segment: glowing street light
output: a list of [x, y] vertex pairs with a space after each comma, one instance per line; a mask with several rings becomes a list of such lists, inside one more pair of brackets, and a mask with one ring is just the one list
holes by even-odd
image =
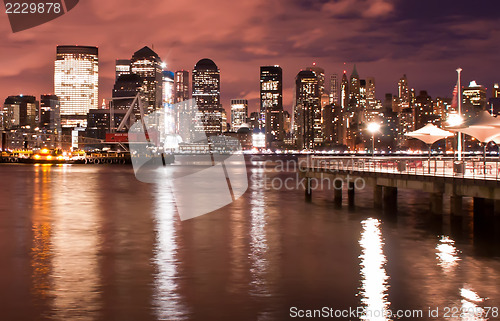
[[448, 116], [447, 122], [450, 127], [456, 127], [460, 126], [463, 122], [464, 121], [462, 116], [456, 113], [453, 113]]
[[374, 139], [375, 133], [377, 133], [380, 129], [380, 124], [378, 123], [373, 122], [368, 124], [367, 129], [371, 134], [372, 132], [372, 157], [374, 157], [375, 150], [375, 146]]

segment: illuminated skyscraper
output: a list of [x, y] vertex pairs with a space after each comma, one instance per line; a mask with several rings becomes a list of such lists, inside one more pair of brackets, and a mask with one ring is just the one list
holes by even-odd
[[231, 131], [236, 132], [241, 126], [247, 122], [248, 112], [248, 100], [244, 99], [235, 99], [231, 100]]
[[433, 102], [431, 98], [426, 91], [420, 91], [420, 94], [416, 97], [415, 104], [415, 125], [416, 129], [420, 129], [429, 123], [435, 123], [439, 120], [439, 116], [434, 114]]
[[38, 119], [37, 114], [39, 106], [39, 103], [34, 96], [20, 95], [16, 96], [9, 96], [5, 99], [2, 112], [3, 118], [3, 128], [9, 130], [9, 129], [28, 128], [33, 129], [38, 126]]
[[305, 149], [314, 149], [320, 146], [323, 142], [322, 125], [321, 120], [320, 91], [319, 80], [315, 72], [308, 70], [301, 70], [296, 77], [296, 86], [294, 118], [294, 130], [297, 147]]
[[316, 63], [313, 63], [313, 66], [305, 68], [305, 70], [309, 70], [314, 72], [315, 73], [318, 80], [319, 95], [321, 96], [322, 95], [325, 93], [325, 73], [324, 69], [317, 66], [316, 67]]
[[260, 66], [260, 105], [262, 124], [261, 126], [265, 129], [266, 137], [266, 141], [269, 145], [273, 141], [278, 140], [282, 141], [284, 136], [283, 119], [282, 73], [282, 68], [276, 65], [274, 66]]
[[406, 75], [402, 75], [404, 76], [399, 80], [398, 85], [398, 95], [399, 99], [397, 112], [400, 112], [405, 109], [410, 107], [410, 91], [408, 85], [408, 81]]
[[152, 112], [162, 106], [162, 62], [158, 54], [146, 46], [133, 54], [131, 61], [131, 72], [141, 77], [142, 83], [142, 96], [145, 112], [148, 113]]
[[192, 95], [195, 100], [198, 110], [197, 115], [194, 116], [203, 123], [203, 127], [197, 126], [195, 129], [196, 132], [200, 132], [204, 131], [208, 135], [217, 135], [222, 133], [222, 107], [220, 101], [220, 71], [217, 66], [212, 60], [206, 58], [198, 61], [193, 70], [192, 77]]
[[366, 81], [366, 108], [372, 109], [376, 109], [377, 105], [377, 103], [375, 93], [375, 88], [376, 90], [375, 83], [375, 78], [373, 77], [367, 77], [365, 81]]
[[486, 89], [482, 86], [476, 83], [476, 81], [471, 81], [468, 87], [463, 88], [462, 97], [462, 113], [465, 118], [473, 117], [486, 108], [487, 103], [486, 94]]
[[189, 71], [181, 70], [175, 72], [174, 87], [175, 85], [175, 95], [174, 102], [177, 103], [188, 100], [189, 98]]
[[174, 102], [174, 73], [171, 71], [163, 71], [162, 76], [163, 74], [163, 85], [162, 90], [163, 104], [173, 104]]
[[[141, 89], [142, 83], [142, 78], [135, 74], [123, 74], [116, 80], [113, 89], [112, 95], [111, 114], [119, 114], [123, 115], [130, 107], [135, 97]], [[129, 127], [134, 122], [140, 118], [140, 112], [137, 105], [134, 105], [133, 117], [130, 117], [130, 121], [128, 125]], [[119, 125], [119, 123], [115, 122], [115, 117], [110, 117], [110, 128], [113, 132]]]
[[89, 110], [99, 108], [98, 101], [98, 48], [89, 46], [57, 46], [54, 77], [54, 94], [60, 98], [60, 108], [63, 127], [73, 127], [80, 123], [81, 127], [86, 125], [86, 116]]
[[336, 74], [332, 74], [330, 78], [330, 104], [339, 104], [339, 92], [338, 79], [338, 75]]
[[130, 64], [131, 63], [129, 59], [117, 59], [115, 62], [115, 82], [121, 75], [126, 74], [130, 74], [131, 71], [129, 70], [131, 69]]
[[57, 134], [61, 132], [60, 104], [59, 99], [56, 95], [41, 95], [39, 112], [38, 114], [39, 126], [41, 130]]
[[341, 92], [340, 99], [341, 99], [340, 103], [343, 112], [347, 111], [349, 100], [349, 82], [346, 73], [346, 71], [344, 71], [341, 83]]
[[493, 86], [492, 93], [492, 97], [495, 98], [500, 98], [500, 85], [497, 83], [496, 82]]

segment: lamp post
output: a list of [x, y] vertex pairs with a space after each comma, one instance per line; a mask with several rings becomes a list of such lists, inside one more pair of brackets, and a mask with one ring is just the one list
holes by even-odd
[[367, 127], [368, 131], [372, 134], [372, 158], [374, 157], [375, 147], [374, 137], [376, 132], [378, 132], [380, 129], [380, 124], [378, 123], [372, 122], [374, 123], [369, 123]]
[[[458, 76], [457, 90], [458, 110], [458, 117], [462, 118], [461, 113], [461, 106], [462, 102], [461, 93], [461, 74], [462, 68], [457, 68], [459, 69], [456, 69]], [[457, 143], [457, 149], [458, 153], [457, 155], [458, 161], [462, 161], [462, 137], [460, 132], [458, 132]]]

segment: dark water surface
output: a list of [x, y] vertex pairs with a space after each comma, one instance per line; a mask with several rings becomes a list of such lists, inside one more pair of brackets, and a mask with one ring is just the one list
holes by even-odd
[[[136, 180], [130, 166], [74, 165], [54, 166], [0, 165], [0, 320], [291, 320], [290, 308], [319, 309], [326, 307], [345, 309], [363, 307], [371, 311], [387, 309], [423, 309], [423, 317], [400, 318], [404, 320], [499, 320], [488, 307], [500, 307], [500, 243], [490, 230], [478, 230], [471, 219], [450, 223], [449, 216], [438, 220], [427, 215], [428, 195], [412, 191], [399, 190], [399, 212], [397, 216], [372, 209], [372, 189], [356, 191], [356, 208], [335, 208], [332, 191], [314, 191], [312, 202], [305, 202], [303, 190], [268, 190], [259, 186], [259, 181], [267, 177], [294, 178], [296, 174], [288, 172], [276, 173], [255, 163], [247, 168], [252, 177], [248, 191], [239, 200], [215, 212], [187, 221], [179, 221], [173, 198], [168, 191], [168, 182], [147, 185]], [[444, 317], [445, 307], [490, 312], [489, 317]], [[441, 309], [439, 318], [428, 317], [428, 307]], [[398, 319], [367, 317], [368, 320]], [[359, 320], [349, 317], [335, 320]]]

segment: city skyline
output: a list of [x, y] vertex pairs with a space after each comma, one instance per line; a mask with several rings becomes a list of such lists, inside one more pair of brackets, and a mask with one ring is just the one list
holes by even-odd
[[[96, 45], [100, 51], [100, 100], [110, 98], [114, 77], [114, 60], [126, 57], [145, 45], [154, 45], [154, 49], [167, 64], [169, 70], [191, 70], [197, 60], [207, 57], [215, 61], [221, 70], [221, 100], [225, 110], [229, 109], [230, 99], [240, 98], [249, 100], [249, 111], [258, 110], [259, 101], [258, 82], [260, 65], [279, 65], [283, 68], [284, 90], [284, 110], [291, 111], [295, 76], [303, 68], [315, 62], [324, 69], [327, 77], [335, 73], [340, 76], [345, 68], [349, 74], [355, 62], [362, 78], [371, 76], [377, 79], [377, 98], [382, 99], [385, 93], [397, 93], [397, 82], [404, 73], [408, 76], [409, 86], [417, 91], [427, 90], [430, 96], [450, 97], [455, 83], [455, 69], [459, 66], [464, 69], [463, 76], [464, 83], [474, 80], [488, 88], [488, 94], [498, 78], [492, 66], [498, 65], [499, 59], [495, 54], [499, 34], [495, 30], [495, 4], [478, 4], [471, 7], [446, 1], [434, 4], [428, 1], [411, 4], [392, 1], [348, 1], [315, 3], [301, 2], [277, 3], [244, 2], [227, 5], [219, 2], [211, 3], [210, 7], [220, 14], [207, 28], [202, 28], [209, 16], [197, 17], [179, 32], [165, 28], [162, 18], [160, 24], [150, 19], [126, 19], [130, 9], [138, 10], [146, 18], [165, 16], [175, 17], [169, 23], [178, 23], [190, 14], [174, 4], [168, 6], [157, 3], [158, 10], [148, 13], [145, 8], [123, 5], [118, 6], [112, 1], [103, 4], [91, 1], [79, 5], [77, 9], [50, 23], [11, 35], [6, 18], [0, 27], [6, 49], [0, 53], [2, 86], [0, 92], [3, 97], [22, 93], [36, 96], [52, 92], [51, 65], [56, 45], [63, 44]], [[276, 31], [279, 25], [288, 26], [286, 38]], [[105, 34], [98, 31], [118, 22], [121, 28], [109, 28]], [[209, 4], [193, 5], [193, 11], [202, 10]], [[293, 19], [300, 16], [302, 23], [292, 28]], [[269, 6], [269, 13], [262, 13], [261, 6]], [[243, 15], [229, 14], [231, 8]], [[258, 18], [259, 23], [248, 23]], [[62, 32], [69, 25], [69, 32]]]

